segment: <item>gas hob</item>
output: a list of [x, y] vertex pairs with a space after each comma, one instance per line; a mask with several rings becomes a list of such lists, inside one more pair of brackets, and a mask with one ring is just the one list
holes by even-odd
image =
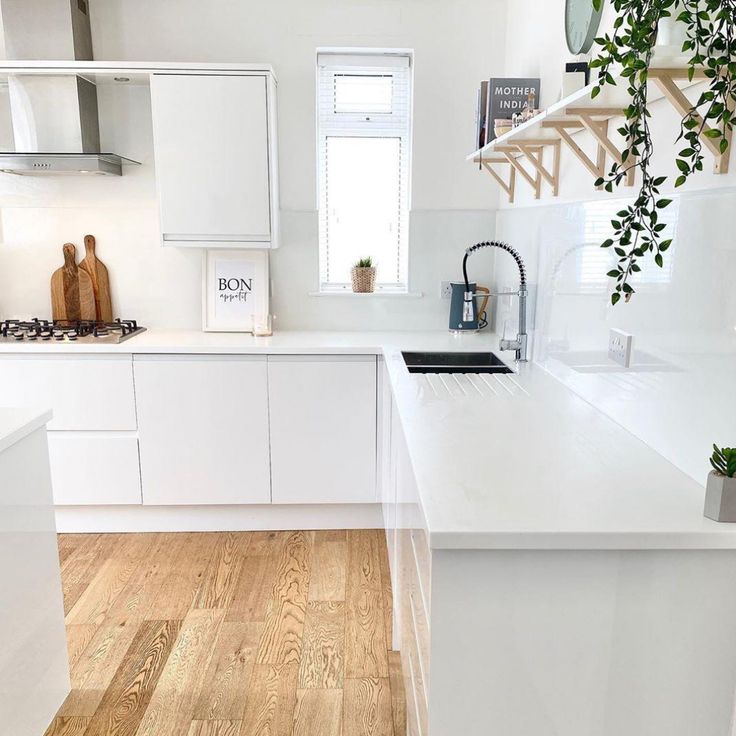
[[97, 321], [72, 321], [44, 320], [35, 318], [31, 320], [8, 320], [0, 321], [0, 342], [65, 342], [118, 344], [146, 330], [139, 326], [135, 320], [124, 320], [118, 319], [111, 322]]

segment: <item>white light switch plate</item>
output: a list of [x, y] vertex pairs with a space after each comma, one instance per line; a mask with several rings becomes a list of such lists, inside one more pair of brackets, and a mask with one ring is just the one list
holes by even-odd
[[611, 329], [609, 335], [608, 358], [626, 368], [631, 366], [633, 347], [633, 335], [629, 334], [617, 329]]

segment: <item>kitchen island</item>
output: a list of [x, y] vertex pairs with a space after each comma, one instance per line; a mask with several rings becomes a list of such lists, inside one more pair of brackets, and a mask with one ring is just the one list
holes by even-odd
[[[736, 681], [736, 528], [702, 518], [703, 487], [538, 366], [526, 363], [507, 375], [410, 375], [401, 357], [401, 350], [490, 350], [497, 344], [496, 336], [437, 333], [278, 333], [270, 338], [153, 329], [119, 345], [44, 344], [0, 347], [0, 373], [7, 354], [5, 384], [19, 390], [29, 370], [45, 377], [33, 385], [57, 385], [56, 396], [68, 397], [71, 384], [52, 381], [78, 380], [81, 371], [120, 390], [96, 393], [109, 404], [104, 417], [81, 417], [77, 406], [58, 406], [57, 442], [119, 442], [119, 458], [129, 444], [132, 463], [140, 442], [143, 486], [135, 472], [127, 502], [58, 509], [67, 528], [125, 529], [294, 528], [385, 523], [394, 593], [394, 647], [401, 650], [412, 736], [563, 734], [567, 736], [730, 736]], [[271, 451], [271, 497], [267, 466], [259, 488], [243, 485], [239, 506], [229, 479], [246, 475], [228, 471], [219, 500], [210, 484], [207, 497], [176, 499], [170, 491], [162, 504], [165, 464], [146, 468], [145, 457], [190, 459], [146, 427], [157, 385], [172, 393], [167, 407], [192, 425], [176, 420], [175, 431], [198, 432], [197, 453], [224, 424], [223, 441], [231, 442], [240, 425], [229, 421], [218, 400], [248, 386], [248, 426]], [[326, 394], [347, 386], [375, 399], [375, 411], [360, 414], [374, 425], [344, 452], [375, 450], [376, 488], [336, 505], [322, 482], [333, 469], [326, 462], [310, 476], [307, 452], [298, 460], [272, 452], [284, 440], [278, 427], [302, 426], [273, 409], [297, 412], [298, 422], [317, 413], [307, 402], [324, 383]], [[275, 496], [289, 465], [299, 467], [301, 503]], [[341, 438], [362, 429], [336, 419]], [[339, 418], [345, 399], [320, 414]], [[200, 453], [193, 468], [199, 472], [209, 456]], [[349, 495], [357, 484], [334, 484]], [[305, 430], [300, 435], [306, 445], [313, 440]]]
[[4, 644], [0, 651], [0, 735], [5, 736], [40, 736], [70, 690], [59, 562], [51, 488], [45, 426], [52, 412], [0, 408], [0, 581], [0, 626]]

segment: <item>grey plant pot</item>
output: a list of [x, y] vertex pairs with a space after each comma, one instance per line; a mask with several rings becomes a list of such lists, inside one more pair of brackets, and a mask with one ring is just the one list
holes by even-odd
[[706, 490], [704, 513], [705, 517], [721, 522], [736, 522], [736, 478], [730, 478], [712, 470], [709, 475]]

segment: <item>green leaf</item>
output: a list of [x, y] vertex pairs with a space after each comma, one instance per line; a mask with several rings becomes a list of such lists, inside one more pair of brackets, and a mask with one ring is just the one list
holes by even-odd
[[618, 292], [614, 292], [611, 296], [611, 301], [613, 306], [614, 306], [619, 302], [621, 298], [621, 294]]

